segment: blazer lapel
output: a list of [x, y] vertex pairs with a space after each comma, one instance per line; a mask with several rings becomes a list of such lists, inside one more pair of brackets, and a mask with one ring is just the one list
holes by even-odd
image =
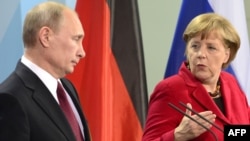
[[17, 74], [19, 75], [27, 87], [33, 91], [33, 99], [41, 108], [62, 132], [66, 137], [67, 139], [71, 141], [75, 139], [70, 127], [58, 104], [52, 95], [47, 88], [42, 82], [33, 72], [20, 62], [19, 62], [16, 69]]
[[207, 94], [203, 94], [206, 93], [205, 89], [202, 87], [197, 87], [193, 92], [192, 94], [191, 94], [196, 101], [198, 103], [204, 107], [205, 109], [210, 110], [215, 114], [216, 114], [217, 118], [219, 118], [228, 124], [229, 124], [229, 121], [228, 120], [221, 111], [210, 96]]
[[55, 124], [64, 134], [69, 140], [73, 140], [74, 138], [74, 136], [71, 130], [71, 128], [68, 122], [60, 108], [60, 107], [56, 101], [55, 101], [53, 96], [51, 95], [49, 91], [40, 87], [39, 89], [38, 87], [34, 93], [33, 97], [34, 99], [37, 103], [43, 110], [48, 116]]
[[222, 93], [222, 95], [225, 107], [225, 114], [228, 119], [230, 119], [230, 117], [234, 117], [235, 113], [236, 112], [232, 110], [235, 108], [232, 107], [232, 103], [229, 102], [231, 101], [235, 101], [235, 99], [233, 99], [232, 94], [233, 96], [233, 92], [230, 90], [234, 89], [232, 88], [227, 87], [230, 85], [226, 84], [229, 82], [223, 80], [222, 78], [221, 82], [222, 81], [221, 89]]
[[224, 103], [223, 102], [225, 108], [226, 116], [224, 115], [213, 100], [209, 95], [201, 84], [200, 83], [191, 73], [187, 68], [185, 63], [183, 63], [178, 74], [184, 79], [187, 85], [189, 92], [190, 93], [192, 98], [201, 106], [205, 109], [207, 110], [211, 110], [212, 112], [216, 114], [217, 118], [223, 121], [227, 124], [230, 124], [230, 122], [228, 119], [229, 116], [227, 116], [233, 113], [228, 109], [229, 105], [229, 103], [225, 103], [225, 98], [227, 102], [229, 97], [230, 98], [232, 97], [227, 95], [228, 96], [223, 95], [225, 93], [229, 94], [231, 93], [229, 89], [230, 88], [224, 88], [226, 87], [222, 84], [226, 84], [228, 82], [220, 78], [220, 80], [222, 85], [221, 89], [222, 91], [222, 96]]

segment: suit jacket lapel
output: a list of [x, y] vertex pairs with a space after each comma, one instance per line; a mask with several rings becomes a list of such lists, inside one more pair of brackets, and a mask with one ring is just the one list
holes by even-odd
[[41, 108], [55, 124], [63, 133], [69, 140], [74, 140], [74, 135], [71, 130], [70, 125], [69, 125], [58, 104], [52, 95], [46, 87], [42, 82], [33, 72], [20, 62], [19, 62], [16, 69], [17, 74], [19, 75], [27, 87], [33, 91], [33, 99]]
[[[73, 134], [70, 126], [68, 123], [68, 122], [60, 108], [60, 107], [56, 101], [55, 101], [53, 96], [51, 95], [49, 91], [42, 88], [37, 88], [35, 92], [34, 93], [33, 97], [34, 99], [40, 106], [43, 110], [51, 119], [65, 135], [69, 140], [75, 139]], [[68, 133], [72, 133], [70, 134]]]

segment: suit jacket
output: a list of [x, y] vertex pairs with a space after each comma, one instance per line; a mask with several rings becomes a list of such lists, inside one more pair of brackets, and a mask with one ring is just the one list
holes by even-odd
[[[142, 141], [152, 141], [150, 140], [159, 141], [174, 141], [174, 129], [178, 126], [182, 119], [183, 115], [168, 105], [169, 101], [181, 109], [185, 112], [186, 109], [179, 104], [180, 101], [184, 103], [191, 103], [193, 109], [199, 112], [210, 110], [217, 116], [215, 122], [222, 129], [224, 129], [224, 125], [229, 124], [250, 124], [250, 115], [249, 109], [245, 95], [240, 88], [237, 82], [233, 76], [226, 72], [221, 71], [220, 77], [222, 97], [224, 106], [225, 113], [221, 112], [221, 111], [202, 85], [198, 80], [194, 78], [190, 71], [186, 67], [184, 63], [183, 63], [178, 73], [178, 74], [165, 79], [158, 83], [155, 89], [150, 98], [148, 113]], [[192, 141], [212, 141], [216, 139], [211, 133], [207, 131]], [[224, 141], [224, 137], [223, 133], [214, 127], [210, 129], [215, 133], [218, 138], [218, 141]]]
[[[55, 99], [47, 88], [37, 76], [28, 68], [19, 61], [14, 72], [0, 85], [0, 140], [3, 141], [75, 141], [74, 135], [67, 120]], [[72, 83], [65, 78], [61, 80], [64, 87], [67, 91], [72, 99], [79, 114], [83, 124], [85, 137], [85, 141], [90, 141], [90, 136], [88, 126], [81, 108], [78, 99], [77, 93]]]

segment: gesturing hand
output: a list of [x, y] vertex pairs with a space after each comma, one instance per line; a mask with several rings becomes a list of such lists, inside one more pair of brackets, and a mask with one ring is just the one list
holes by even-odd
[[[175, 138], [175, 141], [186, 141], [197, 137], [206, 131], [206, 129], [198, 124], [192, 120], [185, 116], [184, 116], [181, 121], [179, 125], [175, 130], [174, 134]], [[212, 125], [195, 114], [193, 116], [192, 113], [190, 110], [186, 109], [186, 114], [187, 114], [193, 118], [198, 122], [205, 126], [205, 127], [210, 128], [212, 127]], [[217, 116], [210, 111], [203, 111], [205, 112], [200, 112], [199, 114], [211, 122], [214, 123], [216, 117]], [[190, 108], [192, 108], [191, 104], [189, 103], [186, 105]]]

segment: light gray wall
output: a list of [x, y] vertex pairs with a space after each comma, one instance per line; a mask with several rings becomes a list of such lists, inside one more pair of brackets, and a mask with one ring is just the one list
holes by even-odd
[[[145, 58], [146, 70], [148, 89], [149, 96], [150, 96], [155, 86], [164, 76], [166, 66], [170, 50], [175, 29], [182, 0], [159, 0], [155, 1], [149, 0], [138, 0], [139, 10], [140, 14], [140, 18], [143, 40], [144, 52]], [[245, 6], [247, 22], [249, 27], [250, 23], [250, 0], [245, 0]], [[248, 29], [248, 33], [250, 36], [250, 27]]]
[[[248, 35], [250, 39], [250, 0], [244, 0], [245, 6], [246, 17], [248, 29]], [[249, 41], [250, 41], [250, 40], [249, 39]]]
[[147, 0], [138, 0], [139, 9], [140, 15], [140, 19], [142, 34], [144, 50], [145, 63], [146, 67], [148, 90], [149, 95], [151, 94], [156, 84], [162, 79], [163, 79], [171, 45], [176, 25], [180, 7], [182, 0], [159, 0], [155, 1]]

